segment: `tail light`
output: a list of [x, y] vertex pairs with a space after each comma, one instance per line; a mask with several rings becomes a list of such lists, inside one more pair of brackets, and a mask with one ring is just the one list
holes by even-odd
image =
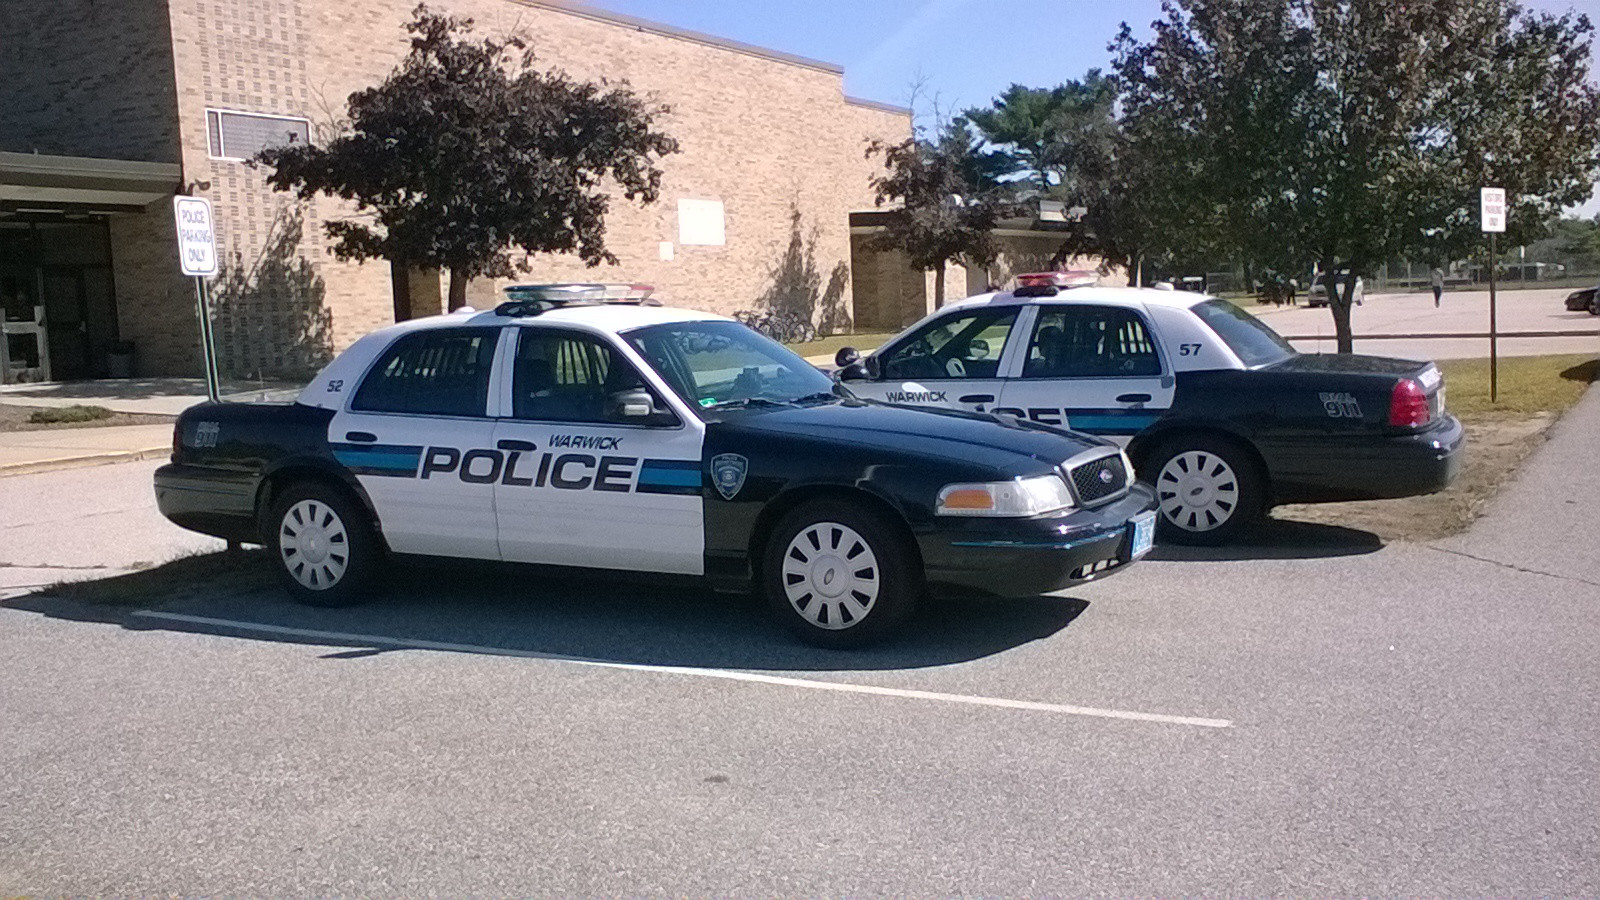
[[1419, 384], [1412, 379], [1403, 379], [1397, 382], [1392, 392], [1388, 423], [1392, 426], [1403, 427], [1416, 427], [1428, 424], [1431, 418], [1427, 396]]

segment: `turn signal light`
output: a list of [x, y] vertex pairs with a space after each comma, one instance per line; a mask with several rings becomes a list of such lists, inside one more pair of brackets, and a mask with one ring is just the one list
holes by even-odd
[[1427, 425], [1431, 418], [1427, 396], [1419, 384], [1412, 379], [1403, 379], [1397, 382], [1392, 392], [1388, 423], [1392, 426], [1401, 427], [1415, 427]]

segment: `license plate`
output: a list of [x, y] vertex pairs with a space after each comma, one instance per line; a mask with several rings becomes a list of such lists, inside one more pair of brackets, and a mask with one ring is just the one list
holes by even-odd
[[1132, 520], [1129, 526], [1131, 530], [1131, 544], [1130, 559], [1137, 559], [1150, 552], [1153, 547], [1153, 540], [1155, 528], [1155, 516], [1153, 512], [1148, 512], [1140, 515]]

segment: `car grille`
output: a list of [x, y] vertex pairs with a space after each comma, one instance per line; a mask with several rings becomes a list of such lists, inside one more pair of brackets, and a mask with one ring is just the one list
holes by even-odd
[[1091, 505], [1124, 492], [1128, 482], [1128, 474], [1119, 454], [1111, 454], [1094, 459], [1069, 469], [1068, 474], [1079, 503], [1083, 505]]

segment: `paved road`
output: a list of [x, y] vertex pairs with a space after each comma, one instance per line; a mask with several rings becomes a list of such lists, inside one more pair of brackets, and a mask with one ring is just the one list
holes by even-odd
[[[1600, 891], [1600, 672], [1594, 664], [1600, 600], [1594, 543], [1572, 537], [1600, 496], [1600, 482], [1569, 477], [1600, 425], [1600, 394], [1589, 395], [1474, 534], [1439, 546], [1382, 546], [1365, 534], [1285, 525], [1261, 547], [1209, 554], [1169, 552], [1114, 579], [1034, 603], [946, 604], [927, 609], [904, 639], [874, 652], [830, 653], [795, 646], [743, 604], [672, 587], [553, 580], [523, 571], [409, 567], [391, 596], [365, 609], [313, 611], [225, 583], [134, 612], [24, 595], [0, 615], [0, 893], [701, 893], [1592, 894]], [[80, 491], [81, 504], [120, 563], [175, 538], [113, 491]], [[20, 507], [0, 496], [0, 534], [27, 534], [62, 564], [78, 558], [59, 529], [31, 528], [48, 507]]]
[[[1352, 326], [1358, 338], [1355, 349], [1360, 353], [1421, 359], [1444, 359], [1488, 357], [1488, 340], [1359, 340], [1360, 335], [1423, 333], [1475, 333], [1488, 331], [1488, 294], [1487, 290], [1445, 292], [1440, 307], [1434, 308], [1432, 293], [1368, 294], [1363, 305], [1352, 309]], [[1497, 293], [1497, 318], [1499, 331], [1600, 331], [1600, 319], [1585, 312], [1565, 312], [1562, 301], [1571, 288], [1502, 290]], [[1302, 352], [1335, 352], [1333, 321], [1328, 309], [1299, 307], [1251, 308], [1282, 335], [1324, 335], [1326, 340], [1296, 342]], [[1584, 337], [1502, 339], [1499, 348], [1500, 355], [1511, 356], [1600, 352], [1600, 338], [1592, 335]]]

